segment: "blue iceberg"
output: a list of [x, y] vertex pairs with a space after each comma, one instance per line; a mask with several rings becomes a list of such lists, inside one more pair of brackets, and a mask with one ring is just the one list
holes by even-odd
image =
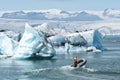
[[94, 31], [93, 40], [93, 46], [97, 47], [96, 48], [96, 49], [105, 50], [107, 49], [102, 45], [102, 43], [103, 35], [97, 30]]
[[14, 59], [15, 58], [24, 58], [22, 59], [31, 58], [36, 58], [34, 57], [41, 58], [49, 58], [53, 57], [56, 53], [54, 49], [47, 41], [47, 40], [44, 35], [40, 32], [38, 32], [31, 27], [30, 25], [26, 24], [25, 27], [25, 31], [22, 37], [22, 39], [21, 39], [17, 48], [15, 51]]
[[103, 35], [98, 31], [100, 30], [95, 29], [97, 30], [93, 30], [82, 32], [80, 32], [81, 36], [84, 36], [82, 37], [86, 40], [87, 44], [86, 46], [88, 47], [93, 46], [97, 49], [101, 50], [105, 50], [104, 46], [102, 44]]

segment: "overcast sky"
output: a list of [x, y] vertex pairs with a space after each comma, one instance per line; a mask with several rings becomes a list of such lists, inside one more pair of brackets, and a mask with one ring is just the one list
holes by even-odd
[[54, 9], [59, 9], [69, 11], [84, 10], [103, 10], [109, 8], [116, 9], [120, 9], [120, 0], [0, 0], [0, 10], [4, 11], [8, 10], [6, 11], [11, 10], [39, 10]]

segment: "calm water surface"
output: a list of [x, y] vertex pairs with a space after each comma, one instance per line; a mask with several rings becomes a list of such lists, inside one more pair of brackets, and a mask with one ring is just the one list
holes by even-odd
[[[113, 38], [108, 37], [103, 40], [103, 43], [106, 48], [107, 47], [108, 50], [100, 53], [96, 53], [88, 52], [90, 53], [83, 52], [68, 54], [58, 54], [53, 58], [55, 59], [49, 60], [14, 60], [8, 59], [4, 60], [0, 60], [0, 80], [120, 80], [120, 37], [111, 37]], [[73, 57], [76, 56], [79, 58], [84, 58], [87, 60], [87, 64], [83, 67], [78, 69], [71, 68], [70, 65], [73, 61]]]

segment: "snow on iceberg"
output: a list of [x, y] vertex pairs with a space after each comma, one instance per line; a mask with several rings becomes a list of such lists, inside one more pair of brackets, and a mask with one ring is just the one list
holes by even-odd
[[56, 52], [55, 51], [51, 45], [47, 43], [47, 41], [41, 32], [38, 33], [38, 32], [33, 29], [30, 25], [26, 24], [25, 27], [25, 31], [21, 40], [20, 41], [18, 46], [15, 52], [15, 53], [14, 57], [17, 58], [15, 57], [20, 58], [29, 58], [34, 56], [32, 55], [36, 55], [36, 52], [38, 56], [36, 57], [40, 56], [38, 57], [44, 57], [42, 58], [47, 57], [53, 57], [54, 56]]
[[15, 40], [12, 40], [3, 33], [0, 33], [0, 53], [1, 55], [12, 56], [14, 55], [14, 51], [17, 45], [17, 42], [13, 41]]

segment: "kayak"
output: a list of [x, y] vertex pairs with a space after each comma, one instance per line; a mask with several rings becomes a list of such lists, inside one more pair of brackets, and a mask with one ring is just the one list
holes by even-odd
[[[74, 68], [79, 68], [83, 66], [87, 63], [87, 60], [86, 60], [84, 58], [80, 59], [77, 63], [77, 67]], [[72, 67], [74, 67], [73, 63], [71, 66]]]

